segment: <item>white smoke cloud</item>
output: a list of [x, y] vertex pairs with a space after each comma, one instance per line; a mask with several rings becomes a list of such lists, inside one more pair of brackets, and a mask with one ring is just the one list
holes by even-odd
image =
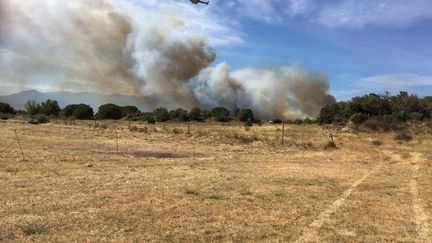
[[201, 73], [199, 77], [192, 82], [192, 86], [196, 97], [203, 106], [208, 107], [223, 106], [232, 109], [239, 107], [252, 107], [257, 114], [262, 118], [293, 118], [316, 117], [323, 105], [334, 102], [334, 98], [326, 93], [329, 87], [326, 78], [319, 74], [304, 71], [297, 67], [284, 66], [271, 69], [242, 69], [231, 72], [227, 64], [222, 63], [213, 68], [209, 68]]

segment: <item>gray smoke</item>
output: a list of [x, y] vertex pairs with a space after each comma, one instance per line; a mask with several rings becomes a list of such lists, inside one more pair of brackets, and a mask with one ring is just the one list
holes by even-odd
[[156, 101], [151, 104], [146, 104], [150, 109], [159, 106], [191, 108], [195, 106], [210, 108], [217, 106], [236, 107], [250, 107], [262, 118], [296, 118], [317, 115], [321, 107], [335, 101], [328, 93], [328, 82], [323, 76], [305, 71], [295, 67], [280, 67], [272, 69], [247, 69], [230, 71], [227, 64], [221, 64], [211, 67], [216, 57], [215, 51], [210, 47], [206, 36], [189, 32], [187, 28], [187, 20], [171, 13], [162, 15], [148, 13], [145, 20], [134, 18], [134, 12], [118, 3], [105, 0], [38, 0], [28, 1], [0, 0], [0, 80], [11, 80], [25, 87], [36, 82], [42, 82], [48, 86], [62, 89], [91, 90], [132, 94], [143, 97], [150, 96]]

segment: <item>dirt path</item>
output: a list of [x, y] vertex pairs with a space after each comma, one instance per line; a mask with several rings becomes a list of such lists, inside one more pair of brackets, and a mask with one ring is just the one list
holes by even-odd
[[372, 174], [381, 167], [381, 164], [374, 169], [370, 171], [360, 179], [356, 181], [345, 191], [326, 209], [306, 228], [308, 229], [303, 230], [303, 234], [294, 242], [319, 242], [318, 231], [322, 226], [346, 201], [353, 191], [361, 184]]
[[413, 207], [417, 233], [418, 233], [418, 239], [417, 237], [418, 242], [432, 242], [430, 226], [428, 223], [428, 217], [424, 210], [422, 201], [419, 196], [417, 183], [418, 177], [418, 172], [420, 168], [420, 164], [423, 160], [422, 154], [418, 153], [412, 153], [412, 158], [413, 172], [412, 179], [410, 183], [410, 187], [413, 200]]

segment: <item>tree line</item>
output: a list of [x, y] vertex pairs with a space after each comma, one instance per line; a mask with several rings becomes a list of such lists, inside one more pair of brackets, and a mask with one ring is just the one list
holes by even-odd
[[353, 98], [349, 101], [338, 102], [333, 104], [328, 105], [321, 110], [318, 120], [319, 124], [338, 124], [343, 125], [350, 123], [357, 125], [364, 125], [375, 130], [381, 129], [386, 130], [396, 130], [401, 128], [407, 122], [423, 121], [432, 119], [432, 97], [427, 97], [421, 98], [413, 94], [406, 92], [401, 92], [396, 95], [390, 95], [388, 92], [384, 94], [371, 94]]
[[121, 106], [114, 104], [105, 104], [100, 106], [95, 113], [93, 108], [86, 104], [71, 104], [61, 109], [57, 101], [49, 99], [44, 102], [40, 103], [30, 100], [25, 103], [25, 111], [16, 111], [8, 104], [0, 102], [0, 114], [18, 114], [28, 115], [32, 117], [39, 117], [43, 116], [82, 120], [91, 120], [95, 119], [102, 120], [108, 119], [113, 120], [117, 120], [124, 119], [134, 121], [145, 121], [149, 123], [173, 121], [178, 121], [182, 122], [193, 121], [203, 122], [210, 118], [220, 122], [228, 122], [234, 120], [238, 120], [242, 122], [251, 123], [258, 122], [255, 118], [253, 111], [247, 108], [241, 109], [236, 109], [232, 111], [224, 107], [217, 107], [209, 111], [197, 107], [190, 110], [189, 111], [181, 108], [170, 110], [163, 107], [158, 108], [150, 112], [141, 112], [137, 106]]

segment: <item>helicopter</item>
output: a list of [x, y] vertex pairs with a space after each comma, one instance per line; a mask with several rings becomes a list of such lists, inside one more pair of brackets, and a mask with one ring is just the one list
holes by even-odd
[[199, 4], [199, 3], [208, 5], [209, 3], [209, 1], [194, 0], [190, 0], [191, 3], [195, 4]]

